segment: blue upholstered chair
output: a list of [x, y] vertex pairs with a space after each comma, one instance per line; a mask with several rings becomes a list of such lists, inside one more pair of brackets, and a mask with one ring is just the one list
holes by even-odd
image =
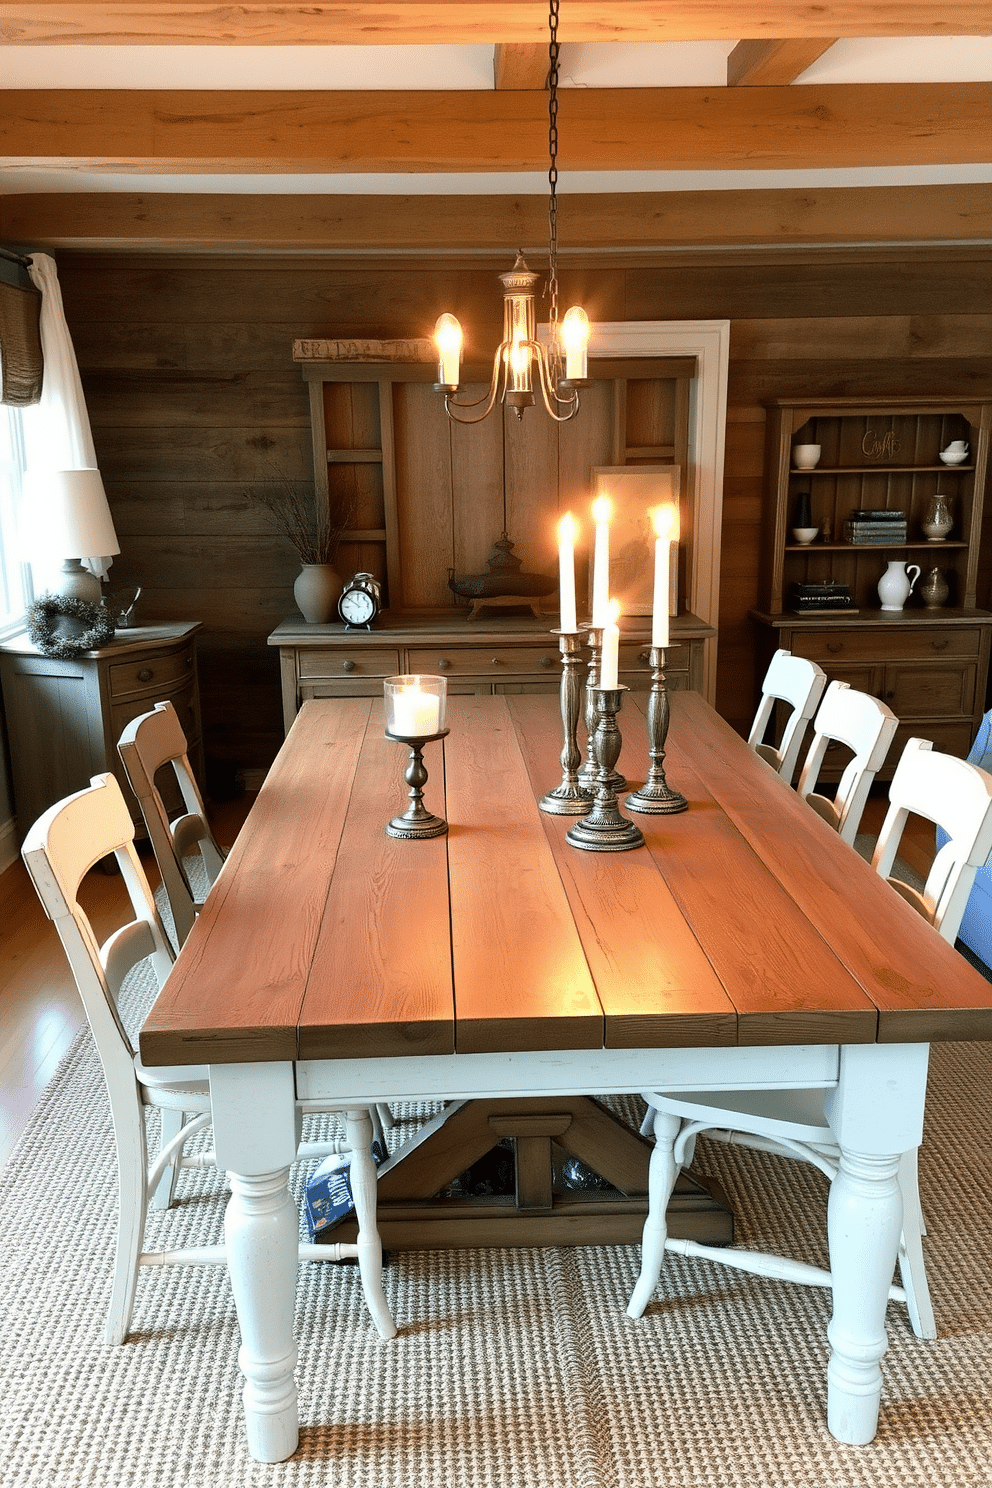
[[[992, 862], [976, 870], [974, 882], [958, 932], [958, 938], [986, 965], [992, 967]], [[968, 757], [968, 761], [992, 774], [992, 712], [986, 712]], [[942, 846], [946, 840], [946, 834], [937, 831], [937, 846]]]

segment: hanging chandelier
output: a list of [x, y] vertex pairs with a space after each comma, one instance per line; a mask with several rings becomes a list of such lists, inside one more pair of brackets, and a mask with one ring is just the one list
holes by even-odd
[[511, 269], [499, 276], [504, 298], [503, 337], [494, 355], [489, 391], [476, 401], [457, 401], [463, 329], [455, 316], [444, 312], [435, 323], [434, 337], [439, 357], [439, 380], [434, 386], [444, 397], [446, 411], [453, 421], [468, 424], [482, 422], [499, 402], [512, 408], [519, 419], [535, 401], [535, 391], [538, 386], [547, 412], [556, 422], [568, 421], [579, 409], [579, 387], [587, 382], [588, 316], [580, 306], [572, 306], [558, 324], [557, 238], [557, 206], [558, 18], [559, 0], [550, 0], [548, 96], [549, 130], [549, 271], [548, 276], [549, 334], [547, 347], [536, 338], [535, 287], [542, 276], [530, 270], [520, 250]]

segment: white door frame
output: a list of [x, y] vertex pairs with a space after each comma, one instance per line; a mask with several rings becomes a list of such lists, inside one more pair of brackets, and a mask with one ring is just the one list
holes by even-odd
[[[693, 507], [693, 550], [689, 573], [687, 601], [690, 611], [717, 630], [719, 618], [721, 541], [730, 321], [682, 321], [594, 322], [590, 328], [589, 356], [623, 358], [696, 357], [697, 373], [691, 384], [689, 420], [690, 467], [687, 476], [687, 493]], [[705, 642], [704, 694], [709, 702], [715, 703], [717, 650], [718, 636]]]

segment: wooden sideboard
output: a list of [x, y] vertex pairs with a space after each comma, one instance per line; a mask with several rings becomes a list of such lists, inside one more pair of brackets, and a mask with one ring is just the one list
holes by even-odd
[[171, 700], [187, 738], [191, 764], [202, 783], [202, 745], [195, 642], [200, 621], [120, 629], [107, 645], [67, 660], [44, 656], [24, 632], [0, 644], [0, 667], [19, 835], [20, 839], [43, 811], [65, 796], [86, 787], [92, 775], [111, 769], [120, 781], [139, 835], [145, 835], [140, 809], [129, 788], [115, 745], [126, 724], [161, 701]]
[[[284, 729], [289, 729], [303, 701], [315, 698], [381, 695], [384, 677], [412, 672], [448, 676], [451, 693], [553, 692], [559, 688], [561, 668], [557, 639], [550, 626], [557, 617], [548, 615], [546, 625], [532, 616], [468, 619], [463, 614], [386, 612], [371, 630], [346, 630], [343, 624], [309, 625], [297, 618], [284, 620], [269, 637], [269, 645], [280, 648]], [[672, 646], [668, 654], [667, 683], [672, 690], [704, 690], [704, 642], [715, 634], [714, 629], [689, 613], [672, 619]], [[651, 678], [648, 662], [650, 617], [628, 617], [621, 623], [620, 680], [630, 688], [647, 691]]]

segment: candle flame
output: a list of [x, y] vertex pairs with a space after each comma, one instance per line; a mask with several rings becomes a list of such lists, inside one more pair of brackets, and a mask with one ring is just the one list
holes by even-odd
[[594, 501], [592, 507], [592, 514], [594, 519], [597, 524], [604, 523], [608, 523], [612, 518], [613, 505], [610, 499], [606, 496], [601, 496]]
[[558, 527], [559, 540], [571, 543], [574, 543], [577, 532], [577, 524], [572, 512], [567, 512], [560, 520]]
[[673, 505], [665, 505], [654, 509], [650, 512], [655, 534], [659, 539], [672, 541], [678, 537], [678, 511]]

